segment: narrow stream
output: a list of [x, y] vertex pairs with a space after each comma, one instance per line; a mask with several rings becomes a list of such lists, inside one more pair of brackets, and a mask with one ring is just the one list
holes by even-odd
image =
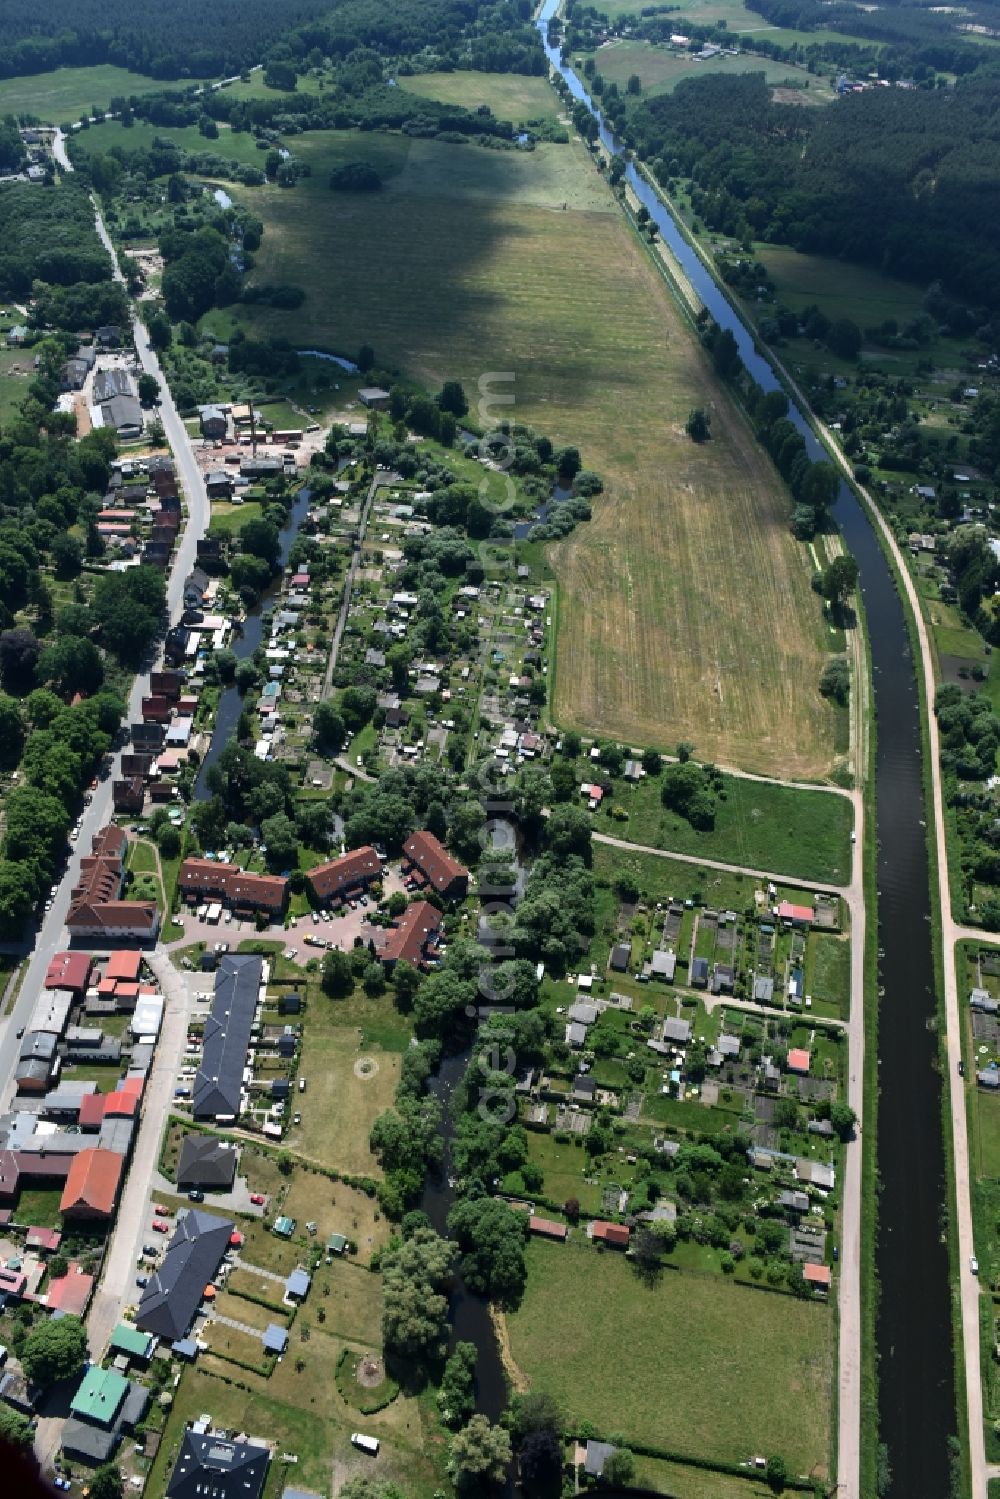
[[[942, 1081], [937, 1068], [928, 864], [925, 840], [920, 723], [915, 671], [903, 609], [889, 565], [863, 507], [846, 483], [841, 483], [835, 514], [846, 545], [858, 562], [871, 643], [875, 710], [879, 727], [875, 768], [880, 969], [878, 1157], [881, 1191], [876, 1259], [880, 1290], [877, 1329], [880, 1441], [886, 1445], [892, 1476], [887, 1492], [898, 1499], [947, 1495], [949, 1488], [948, 1438], [957, 1430], [948, 1257], [942, 1227], [946, 1199], [942, 1123]], [[743, 362], [763, 390], [780, 389], [776, 374], [663, 203], [630, 163], [625, 177], [714, 319], [735, 336]], [[536, 20], [551, 66], [561, 74], [572, 94], [600, 118], [578, 77], [547, 42], [547, 25], [560, 0], [546, 0]], [[802, 433], [812, 460], [827, 456], [801, 411], [792, 404], [788, 415]], [[622, 149], [602, 122], [600, 140], [615, 155]]]

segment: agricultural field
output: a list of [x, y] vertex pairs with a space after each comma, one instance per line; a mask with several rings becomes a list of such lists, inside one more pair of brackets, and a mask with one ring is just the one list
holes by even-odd
[[[825, 29], [806, 32], [770, 24], [758, 13], [738, 0], [678, 0], [671, 8], [675, 16], [675, 24], [678, 31], [684, 32], [687, 26], [710, 26], [724, 20], [729, 31], [734, 34], [765, 33], [768, 38], [783, 46], [790, 46], [796, 43], [805, 46], [815, 43], [829, 42], [844, 43], [846, 35]], [[638, 14], [645, 6], [645, 0], [606, 0], [599, 8], [612, 22]]]
[[184, 85], [159, 80], [107, 63], [87, 67], [63, 68], [35, 75], [0, 79], [0, 113], [28, 114], [44, 123], [56, 124], [67, 121], [75, 121], [95, 107], [102, 111], [107, 109], [112, 98], [146, 94], [179, 88], [194, 80], [186, 80]]
[[[707, 759], [796, 776], [821, 776], [833, 761], [834, 713], [816, 690], [826, 656], [822, 625], [802, 548], [788, 534], [789, 497], [726, 392], [719, 387], [648, 256], [629, 230], [582, 144], [542, 145], [531, 155], [345, 132], [301, 138], [296, 148], [310, 157], [314, 174], [293, 191], [238, 188], [238, 196], [265, 220], [266, 232], [257, 260], [260, 279], [289, 281], [308, 288], [304, 306], [294, 313], [238, 308], [242, 325], [343, 351], [370, 340], [380, 360], [403, 367], [431, 387], [454, 375], [474, 394], [480, 377], [492, 371], [512, 372], [516, 418], [536, 424], [557, 442], [575, 441], [608, 486], [590, 521], [549, 552], [560, 590], [554, 709], [559, 721], [639, 743], [665, 744], [690, 737]], [[333, 159], [373, 159], [388, 176], [378, 194], [334, 194], [324, 185]], [[713, 441], [695, 448], [682, 429], [695, 404], [712, 412]], [[337, 276], [316, 277], [318, 247]]]
[[[625, 1438], [657, 1447], [738, 1462], [757, 1452], [784, 1454], [790, 1471], [822, 1478], [828, 1475], [834, 1320], [830, 1307], [736, 1285], [722, 1277], [665, 1269], [654, 1284], [645, 1283], [624, 1258], [595, 1250], [580, 1234], [564, 1245], [530, 1243], [528, 1287], [521, 1307], [507, 1318], [511, 1354], [522, 1378], [557, 1397], [572, 1424], [589, 1419], [603, 1436], [619, 1430]], [[624, 1374], [630, 1398], [620, 1400]]]
[[609, 43], [591, 54], [601, 75], [624, 91], [630, 75], [639, 76], [643, 93], [653, 96], [670, 92], [684, 79], [704, 76], [708, 73], [763, 73], [767, 82], [776, 87], [785, 86], [806, 104], [831, 103], [835, 95], [825, 80], [794, 64], [747, 53], [735, 57], [723, 54], [706, 61], [698, 61], [694, 56], [642, 41], [621, 40]]
[[406, 77], [402, 84], [408, 92], [453, 106], [474, 109], [483, 104], [488, 105], [497, 118], [516, 122], [545, 118], [555, 118], [563, 109], [557, 96], [545, 78], [514, 74], [488, 74], [473, 72], [454, 71], [446, 73], [430, 73]]

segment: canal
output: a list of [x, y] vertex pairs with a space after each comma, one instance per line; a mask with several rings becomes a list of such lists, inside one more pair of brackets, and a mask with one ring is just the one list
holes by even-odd
[[[928, 862], [925, 839], [921, 739], [916, 673], [902, 604], [888, 563], [862, 504], [842, 481], [834, 512], [846, 546], [857, 560], [869, 632], [878, 738], [875, 765], [880, 1004], [878, 1140], [879, 1228], [876, 1255], [879, 1295], [876, 1341], [879, 1364], [879, 1438], [888, 1450], [891, 1496], [946, 1495], [949, 1490], [949, 1438], [956, 1433], [956, 1414], [948, 1254], [942, 1231], [946, 1200], [941, 1078], [938, 1070]], [[630, 162], [625, 177], [717, 324], [732, 331], [750, 374], [765, 391], [781, 387], [772, 368], [661, 200]], [[579, 79], [547, 41], [547, 24], [559, 0], [545, 0], [537, 21], [551, 66], [563, 77], [572, 95], [599, 116]], [[793, 403], [788, 415], [802, 433], [812, 460], [828, 457], [802, 413]], [[601, 141], [615, 155], [622, 149], [602, 122]]]

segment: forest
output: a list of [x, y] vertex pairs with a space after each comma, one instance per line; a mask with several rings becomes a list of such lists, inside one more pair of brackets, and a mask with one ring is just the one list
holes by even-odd
[[111, 280], [111, 263], [96, 234], [93, 210], [84, 184], [69, 180], [56, 189], [14, 182], [0, 187], [0, 296], [25, 296], [36, 279], [64, 287], [79, 283], [97, 283]]
[[709, 227], [747, 241], [756, 238], [869, 265], [922, 284], [939, 281], [954, 295], [993, 308], [1000, 292], [1000, 187], [995, 170], [1000, 137], [1000, 79], [972, 77], [945, 91], [878, 89], [850, 95], [824, 111], [773, 103], [762, 74], [711, 75], [682, 82], [672, 94], [642, 101], [626, 115], [626, 139], [651, 163], [661, 183], [688, 176], [694, 184], [696, 209]]
[[283, 0], [279, 7], [262, 0], [224, 0], [209, 8], [194, 0], [172, 0], [168, 7], [149, 0], [41, 0], [27, 7], [18, 0], [0, 0], [0, 31], [6, 42], [0, 58], [0, 77], [39, 73], [61, 67], [111, 63], [161, 79], [208, 78], [237, 73], [261, 62], [307, 66], [307, 60], [346, 56], [360, 46], [372, 48], [385, 56], [407, 56], [428, 48], [451, 66], [462, 65], [488, 71], [543, 72], [544, 59], [531, 23], [529, 0], [395, 0], [391, 7], [374, 0]]

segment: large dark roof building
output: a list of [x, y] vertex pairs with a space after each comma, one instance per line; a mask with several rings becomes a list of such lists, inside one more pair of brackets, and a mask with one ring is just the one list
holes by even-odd
[[177, 1185], [183, 1189], [196, 1188], [229, 1189], [234, 1179], [238, 1155], [236, 1146], [208, 1135], [188, 1134], [182, 1144], [177, 1172]]
[[270, 1460], [270, 1452], [266, 1447], [224, 1440], [213, 1434], [197, 1434], [187, 1429], [179, 1455], [166, 1490], [167, 1499], [260, 1499]]
[[234, 1225], [231, 1221], [193, 1209], [179, 1219], [160, 1266], [143, 1292], [136, 1317], [136, 1324], [140, 1329], [173, 1341], [183, 1338], [189, 1329], [202, 1300], [206, 1286], [212, 1281], [225, 1254]]
[[214, 1005], [205, 1025], [202, 1059], [193, 1088], [193, 1115], [196, 1120], [239, 1117], [243, 1076], [262, 974], [263, 961], [258, 955], [237, 955], [224, 956], [216, 973]]

